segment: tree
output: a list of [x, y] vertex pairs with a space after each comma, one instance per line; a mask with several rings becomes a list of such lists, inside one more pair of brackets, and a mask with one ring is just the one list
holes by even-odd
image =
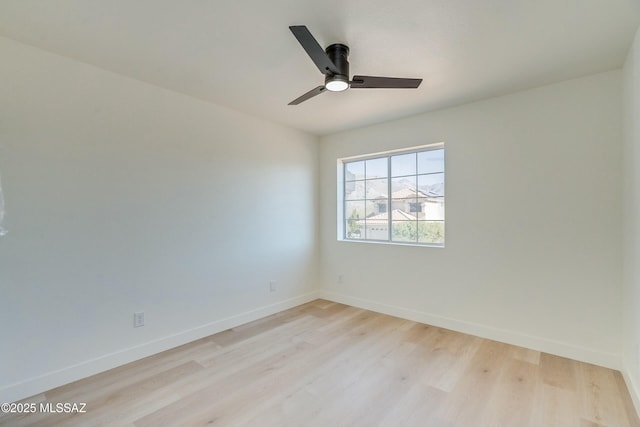
[[355, 234], [359, 237], [361, 233], [360, 228], [359, 220], [360, 218], [358, 213], [356, 209], [354, 209], [351, 214], [347, 221], [348, 227], [348, 237], [354, 237]]
[[411, 221], [404, 221], [402, 222], [395, 222], [393, 225], [393, 240], [400, 241], [427, 243], [444, 243], [444, 230], [443, 223], [439, 222]]
[[441, 222], [429, 222], [425, 223], [420, 223], [424, 227], [424, 232], [420, 240], [425, 242], [434, 243], [444, 243], [444, 224]]

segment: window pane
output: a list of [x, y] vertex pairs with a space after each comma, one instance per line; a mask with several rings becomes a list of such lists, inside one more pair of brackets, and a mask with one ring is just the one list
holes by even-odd
[[418, 216], [419, 219], [438, 221], [444, 221], [445, 209], [445, 202], [444, 198], [427, 198], [423, 206], [423, 211], [422, 216]]
[[365, 214], [364, 218], [367, 218], [373, 215], [375, 210], [375, 203], [374, 201], [366, 200], [365, 203]]
[[348, 238], [364, 238], [364, 229], [365, 207], [365, 201], [359, 201], [357, 202], [345, 202], [345, 236]]
[[422, 220], [426, 219], [427, 211], [430, 208], [428, 203], [429, 199], [425, 197], [419, 197], [415, 204], [412, 208], [411, 214], [415, 216], [418, 220]]
[[411, 208], [411, 204], [415, 203], [415, 199], [401, 199], [397, 200], [392, 200], [392, 220], [395, 221], [399, 220], [402, 221], [412, 220], [414, 221], [417, 219], [415, 215], [409, 212]]
[[345, 183], [345, 200], [363, 200], [365, 197], [365, 181], [350, 181]]
[[418, 243], [433, 244], [444, 244], [444, 221], [418, 221]]
[[365, 239], [364, 223], [360, 219], [359, 221], [347, 219], [345, 222], [345, 237], [348, 239]]
[[373, 218], [374, 219], [386, 222], [388, 218], [388, 204], [387, 199], [376, 199], [378, 200], [368, 201], [367, 208], [367, 219]]
[[[365, 222], [366, 226], [366, 230], [365, 234], [367, 239], [374, 240], [381, 240], [388, 241], [389, 237], [388, 230], [388, 212], [382, 212], [376, 215], [368, 216]], [[386, 203], [384, 206], [386, 207]]]
[[384, 178], [385, 179], [372, 179], [366, 181], [366, 199], [375, 199], [382, 198], [386, 199], [388, 196], [388, 179]]
[[365, 175], [364, 171], [365, 163], [364, 161], [353, 162], [345, 163], [345, 178], [344, 176], [345, 181], [352, 180], [360, 179], [364, 179], [364, 175]]
[[366, 160], [366, 179], [377, 178], [386, 178], [388, 175], [388, 161], [386, 157], [381, 158]]
[[427, 196], [438, 197], [442, 197], [445, 195], [444, 178], [445, 178], [444, 173], [437, 173], [439, 174], [421, 175], [418, 176], [418, 186], [419, 190]]
[[417, 242], [417, 221], [393, 221], [392, 224], [393, 229], [392, 234], [392, 240], [400, 242]]
[[418, 153], [418, 174], [431, 173], [444, 172], [444, 149], [433, 150], [425, 151]]
[[392, 178], [392, 186], [391, 190], [392, 192], [391, 197], [396, 199], [403, 198], [416, 198], [417, 194], [415, 189], [416, 187], [416, 177], [404, 177], [402, 178]]
[[345, 201], [345, 217], [349, 219], [363, 219], [365, 216], [365, 201]]
[[411, 154], [397, 155], [391, 157], [391, 172], [393, 177], [411, 175], [416, 175], [416, 153], [409, 153]]

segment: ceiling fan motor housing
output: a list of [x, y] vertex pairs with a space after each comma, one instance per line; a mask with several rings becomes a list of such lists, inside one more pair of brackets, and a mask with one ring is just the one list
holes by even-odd
[[332, 74], [327, 74], [325, 78], [325, 85], [333, 81], [337, 80], [346, 82], [348, 85], [349, 79], [349, 63], [347, 59], [348, 58], [349, 50], [348, 46], [339, 43], [330, 45], [324, 50], [337, 69], [338, 73]]

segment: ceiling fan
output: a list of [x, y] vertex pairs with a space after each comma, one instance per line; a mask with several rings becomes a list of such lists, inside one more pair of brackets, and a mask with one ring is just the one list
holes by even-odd
[[331, 44], [324, 51], [305, 25], [288, 27], [318, 68], [325, 76], [325, 84], [313, 89], [292, 101], [287, 105], [297, 105], [326, 91], [343, 91], [349, 88], [417, 88], [423, 79], [382, 77], [354, 75], [350, 82], [349, 77], [349, 64], [347, 60], [349, 52], [349, 47], [343, 44]]

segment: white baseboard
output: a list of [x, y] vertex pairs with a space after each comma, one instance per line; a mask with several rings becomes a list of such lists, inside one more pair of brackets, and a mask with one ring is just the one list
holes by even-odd
[[458, 320], [429, 313], [355, 297], [338, 293], [326, 291], [319, 291], [320, 298], [406, 319], [469, 334], [505, 343], [519, 346], [564, 357], [605, 367], [620, 371], [622, 363], [620, 355], [586, 348], [504, 329], [500, 329], [480, 324]]
[[121, 350], [54, 371], [46, 374], [0, 388], [0, 402], [15, 402], [44, 392], [51, 389], [152, 355], [193, 341], [279, 312], [311, 301], [320, 297], [319, 291], [315, 291], [306, 294], [255, 309], [233, 316], [222, 319], [194, 328], [137, 345], [133, 347]]
[[502, 342], [532, 349], [614, 369], [621, 370], [635, 406], [640, 414], [640, 385], [628, 374], [628, 370], [623, 368], [620, 356], [547, 339], [450, 318], [342, 294], [325, 291], [315, 291], [310, 293], [265, 306], [178, 333], [115, 352], [17, 383], [0, 388], [0, 402], [13, 402], [33, 396], [51, 389], [184, 344], [308, 302], [318, 298], [329, 300], [369, 310]]

